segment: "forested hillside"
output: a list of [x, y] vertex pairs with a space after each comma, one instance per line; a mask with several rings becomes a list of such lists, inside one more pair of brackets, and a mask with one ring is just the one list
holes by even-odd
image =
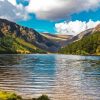
[[80, 40], [72, 43], [63, 48], [62, 47], [59, 51], [59, 53], [64, 54], [73, 54], [86, 55], [90, 55], [91, 54], [96, 55], [100, 55], [100, 31], [98, 31], [86, 37], [84, 37]]
[[0, 54], [7, 53], [7, 54], [12, 53], [26, 54], [31, 53], [47, 53], [43, 50], [39, 49], [30, 43], [27, 42], [22, 39], [21, 39], [17, 37], [17, 38], [13, 35], [14, 36], [10, 35], [7, 35], [1, 38], [0, 39]]

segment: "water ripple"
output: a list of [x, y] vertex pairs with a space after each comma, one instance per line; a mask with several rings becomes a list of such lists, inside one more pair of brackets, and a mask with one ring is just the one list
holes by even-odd
[[36, 54], [38, 55], [0, 55], [0, 89], [3, 90], [12, 91], [16, 91], [16, 93], [18, 93], [26, 97], [26, 98], [31, 97], [36, 97], [42, 94], [46, 94], [53, 100], [100, 100], [100, 57], [98, 56], [83, 56], [63, 55], [42, 55]]

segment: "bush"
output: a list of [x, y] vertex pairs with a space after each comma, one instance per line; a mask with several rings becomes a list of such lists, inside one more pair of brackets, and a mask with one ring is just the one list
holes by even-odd
[[40, 97], [36, 99], [36, 98], [31, 99], [33, 100], [51, 100], [47, 97], [49, 96], [43, 95], [41, 96]]
[[[0, 91], [0, 100], [25, 100], [23, 99], [19, 96], [14, 93], [10, 92]], [[34, 98], [30, 100], [51, 100], [47, 97], [49, 96], [43, 95], [38, 98]], [[29, 100], [31, 99], [26, 99]]]
[[0, 100], [21, 100], [23, 99], [19, 96], [18, 96], [14, 93], [8, 92], [0, 91]]

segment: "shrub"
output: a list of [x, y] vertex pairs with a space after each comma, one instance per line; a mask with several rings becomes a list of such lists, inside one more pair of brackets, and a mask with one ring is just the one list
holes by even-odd
[[9, 92], [0, 91], [0, 100], [22, 100], [22, 98], [21, 97], [16, 95], [15, 93]]
[[36, 99], [36, 98], [31, 99], [33, 100], [51, 100], [47, 97], [49, 96], [43, 95], [41, 96], [40, 97]]

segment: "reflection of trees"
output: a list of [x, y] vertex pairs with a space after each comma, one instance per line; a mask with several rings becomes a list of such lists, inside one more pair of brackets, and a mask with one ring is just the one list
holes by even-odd
[[8, 89], [18, 91], [22, 93], [31, 94], [31, 93], [35, 95], [35, 94], [40, 93], [40, 95], [43, 94], [50, 92], [48, 91], [52, 92], [51, 89], [51, 88], [54, 84], [55, 72], [55, 66], [56, 62], [55, 61], [55, 56], [45, 55], [0, 55], [0, 89]]
[[17, 55], [0, 55], [0, 66], [7, 66], [12, 65], [19, 64], [21, 59], [23, 58], [23, 56]]
[[[20, 63], [24, 56], [20, 55], [13, 55], [7, 54], [9, 55], [0, 55], [0, 82], [4, 81], [3, 80], [7, 81], [5, 80], [17, 80], [15, 81], [20, 80], [21, 80], [22, 77], [18, 78], [18, 75], [22, 75], [24, 70], [23, 70], [20, 68], [15, 67], [16, 65], [17, 67], [19, 63]], [[4, 84], [6, 83], [5, 81]]]
[[19, 63], [20, 57], [21, 56], [13, 55], [14, 56], [10, 55], [0, 55], [0, 78], [1, 76], [0, 81], [2, 77], [3, 80], [3, 77], [7, 77], [5, 78], [10, 79], [8, 78], [13, 76], [11, 75], [12, 73], [12, 67], [11, 66], [15, 64]]

